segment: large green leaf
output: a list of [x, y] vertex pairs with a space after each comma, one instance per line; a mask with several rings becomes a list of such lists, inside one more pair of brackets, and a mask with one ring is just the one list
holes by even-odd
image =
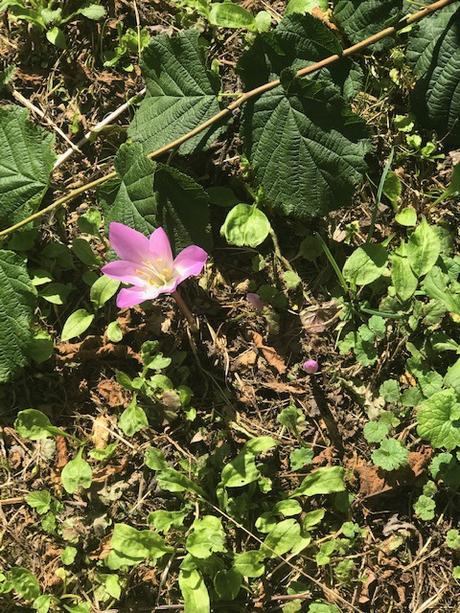
[[161, 226], [166, 230], [175, 251], [191, 244], [197, 244], [208, 250], [213, 245], [209, 222], [209, 197], [206, 192], [195, 180], [174, 168], [163, 164], [157, 164], [146, 157], [139, 143], [121, 145], [115, 161], [115, 166], [119, 177], [100, 190], [99, 194], [105, 213], [106, 224], [115, 221], [125, 224], [147, 235], [151, 233], [156, 227]]
[[446, 389], [436, 393], [422, 403], [419, 408], [417, 414], [417, 423], [418, 421], [417, 433], [423, 438], [429, 440], [434, 448], [444, 448], [450, 450], [460, 446], [460, 403], [458, 403], [456, 394], [453, 389]]
[[[334, 20], [347, 37], [352, 43], [356, 43], [367, 38], [396, 23], [402, 15], [403, 5], [403, 0], [336, 0], [334, 10]], [[380, 49], [389, 43], [385, 41], [377, 44], [374, 48]]]
[[100, 195], [105, 211], [105, 218], [106, 224], [115, 221], [125, 224], [145, 234], [151, 233], [155, 229], [156, 200], [153, 189], [153, 183], [156, 164], [144, 156], [141, 144], [125, 144], [120, 147], [114, 163], [119, 179], [115, 180], [100, 190]]
[[22, 258], [10, 251], [0, 249], [0, 383], [7, 381], [17, 369], [25, 365], [27, 361], [27, 353], [32, 337], [30, 326], [36, 292], [32, 285]]
[[[414, 100], [414, 109], [419, 120], [423, 124], [436, 129], [442, 134], [449, 133], [449, 139], [455, 144], [460, 136], [460, 8], [456, 3], [451, 7], [446, 8], [439, 14], [422, 21], [420, 25], [411, 34], [409, 49], [409, 55], [417, 73], [420, 77], [415, 89]], [[457, 11], [452, 12], [455, 6]]]
[[[156, 36], [144, 53], [142, 67], [146, 82], [147, 93], [137, 112], [129, 129], [129, 136], [135, 141], [142, 143], [145, 152], [153, 151], [178, 138], [218, 112], [220, 108], [217, 96], [220, 85], [218, 76], [206, 68], [204, 54], [200, 45], [199, 34], [196, 30], [188, 30], [172, 37], [162, 34]], [[203, 148], [218, 135], [220, 128], [213, 126], [181, 145], [179, 150], [183, 155]]]
[[412, 65], [415, 73], [417, 77], [422, 77], [429, 69], [434, 56], [435, 48], [446, 29], [452, 16], [458, 11], [458, 7], [455, 3], [426, 17], [417, 24], [412, 27], [409, 37], [409, 42], [407, 50], [407, 59]]
[[210, 613], [210, 601], [208, 592], [202, 575], [197, 569], [188, 570], [182, 569], [179, 574], [179, 585], [184, 601], [184, 613]]
[[279, 74], [282, 85], [249, 102], [244, 110], [243, 133], [245, 150], [266, 193], [268, 200], [284, 213], [298, 217], [320, 215], [349, 203], [354, 188], [366, 170], [365, 155], [371, 149], [364, 123], [355, 115], [341, 97], [354, 94], [356, 74], [352, 63], [345, 64], [338, 69], [324, 70], [310, 77], [298, 79], [294, 76], [297, 69], [332, 54], [341, 53], [341, 47], [336, 37], [322, 22], [309, 15], [293, 14], [283, 20], [273, 32], [257, 37], [253, 46], [241, 59], [239, 71], [248, 88], [259, 85]]
[[209, 197], [206, 191], [191, 177], [170, 166], [158, 164], [155, 176], [154, 187], [157, 200], [157, 225], [165, 228], [171, 241], [173, 248], [176, 252], [190, 244], [196, 244], [207, 250], [212, 248], [212, 237], [209, 220]]
[[0, 227], [5, 227], [20, 221], [32, 213], [38, 208], [47, 189], [55, 157], [52, 148], [54, 140], [52, 135], [29, 121], [26, 110], [13, 106], [0, 107]]
[[364, 125], [358, 117], [351, 112], [341, 99], [332, 97], [329, 89], [319, 89], [316, 83], [306, 81], [298, 83], [297, 91], [286, 92], [281, 86], [263, 95], [257, 100], [249, 104], [244, 113], [244, 128], [245, 148], [268, 199], [285, 214], [301, 218], [323, 214], [349, 204], [355, 186], [361, 179], [366, 169], [365, 156], [371, 149]]

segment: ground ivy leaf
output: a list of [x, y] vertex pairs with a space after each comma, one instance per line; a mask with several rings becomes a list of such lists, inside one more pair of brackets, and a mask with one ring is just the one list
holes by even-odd
[[187, 538], [186, 543], [186, 549], [192, 555], [197, 558], [209, 558], [213, 553], [226, 551], [225, 540], [225, 533], [223, 528], [221, 519], [211, 515], [207, 515], [203, 517], [195, 520], [192, 526], [192, 531]]
[[13, 376], [16, 371], [27, 363], [28, 351], [33, 337], [30, 326], [33, 310], [35, 303], [36, 291], [31, 282], [23, 259], [12, 251], [0, 250], [0, 383], [4, 383]]
[[80, 450], [75, 458], [67, 463], [63, 469], [61, 475], [61, 481], [64, 488], [70, 494], [76, 493], [80, 488], [87, 489], [91, 486], [92, 480], [92, 470], [89, 464], [82, 458], [82, 450]]
[[384, 440], [388, 433], [390, 429], [390, 425], [386, 423], [379, 421], [372, 421], [365, 424], [363, 431], [364, 436], [367, 442], [372, 443], [379, 443]]
[[374, 464], [388, 471], [395, 470], [404, 466], [407, 462], [409, 452], [400, 441], [393, 439], [383, 439], [379, 448], [372, 453], [372, 460]]
[[414, 505], [414, 509], [416, 516], [425, 521], [429, 521], [435, 518], [435, 514], [436, 504], [433, 499], [425, 495], [421, 495], [417, 500]]
[[336, 492], [340, 492], [345, 490], [344, 475], [345, 470], [341, 467], [334, 466], [332, 467], [322, 467], [312, 472], [304, 478], [301, 484], [290, 496], [302, 496], [300, 495], [311, 496], [321, 494], [328, 494]]
[[418, 421], [417, 433], [423, 438], [429, 440], [434, 448], [444, 448], [451, 450], [460, 445], [460, 403], [458, 403], [456, 394], [453, 389], [448, 389], [439, 391], [426, 400], [419, 406], [417, 414], [417, 423]]
[[[146, 83], [147, 93], [134, 117], [128, 132], [131, 139], [142, 144], [143, 149], [146, 153], [157, 149], [185, 134], [220, 111], [218, 99], [220, 84], [218, 76], [207, 69], [198, 30], [187, 30], [171, 37], [165, 34], [156, 35], [143, 53], [142, 68]], [[185, 154], [201, 149], [217, 137], [221, 130], [219, 126], [214, 125], [181, 145], [178, 152]]]
[[42, 128], [29, 121], [27, 111], [16, 106], [2, 106], [0, 110], [0, 149], [2, 153], [0, 160], [0, 228], [12, 225], [22, 220], [37, 210], [48, 187], [55, 157], [52, 147], [54, 142], [53, 136]]
[[294, 78], [296, 70], [307, 63], [317, 61], [329, 55], [341, 53], [341, 47], [336, 36], [319, 20], [309, 15], [294, 14], [283, 19], [274, 31], [257, 37], [253, 45], [241, 58], [238, 69], [247, 87], [255, 87], [273, 78], [274, 73], [281, 77], [282, 85], [247, 103], [244, 110], [242, 131], [245, 151], [266, 194], [267, 200], [283, 213], [301, 218], [322, 214], [348, 204], [355, 186], [360, 180], [366, 169], [364, 158], [371, 146], [365, 126], [344, 101], [342, 95], [354, 89], [349, 83], [353, 65], [345, 64], [303, 79]]
[[184, 601], [184, 613], [210, 613], [210, 601], [208, 592], [202, 575], [197, 569], [189, 570], [181, 569], [179, 575], [179, 585]]
[[305, 466], [311, 464], [314, 457], [314, 451], [309, 447], [304, 446], [299, 448], [292, 451], [289, 456], [291, 469], [295, 471], [299, 470]]
[[37, 513], [41, 515], [49, 511], [51, 503], [51, 495], [49, 491], [45, 490], [40, 490], [29, 493], [25, 498], [26, 503], [37, 511]]

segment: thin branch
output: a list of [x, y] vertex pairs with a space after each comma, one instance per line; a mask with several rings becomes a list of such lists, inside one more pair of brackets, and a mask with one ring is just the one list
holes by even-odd
[[110, 124], [122, 114], [131, 106], [138, 102], [146, 92], [146, 88], [143, 88], [139, 93], [129, 99], [92, 128], [75, 144], [71, 142], [71, 147], [58, 157], [54, 165], [54, 169], [56, 169], [71, 157], [76, 151], [80, 152], [81, 147], [82, 147], [89, 142], [94, 140], [102, 130], [105, 127]]
[[[299, 70], [295, 75], [299, 78], [311, 74], [338, 61], [342, 58], [351, 56], [382, 40], [395, 34], [400, 30], [423, 19], [430, 14], [451, 4], [458, 0], [439, 0], [425, 8], [404, 18], [396, 25], [385, 29], [346, 49], [340, 54], [334, 54], [318, 62]], [[280, 86], [280, 80], [276, 79], [245, 93], [219, 112], [187, 133], [162, 147], [148, 154], [149, 159], [154, 159], [177, 147], [229, 116], [237, 109], [249, 100]], [[113, 171], [108, 174], [81, 186], [71, 191], [36, 213], [0, 232], [0, 239], [8, 235], [22, 227], [73, 200], [79, 195], [96, 187], [117, 176], [117, 172]]]

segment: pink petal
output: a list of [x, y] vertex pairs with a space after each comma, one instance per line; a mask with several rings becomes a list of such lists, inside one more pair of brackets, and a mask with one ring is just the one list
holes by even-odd
[[159, 227], [152, 233], [149, 239], [149, 246], [150, 256], [156, 259], [160, 259], [166, 262], [172, 264], [173, 256], [169, 239], [166, 233], [162, 227]]
[[143, 261], [148, 257], [149, 251], [149, 239], [138, 231], [118, 222], [111, 222], [109, 228], [109, 238], [111, 246], [120, 258], [131, 261]]
[[124, 260], [118, 260], [109, 263], [102, 267], [101, 271], [105, 275], [111, 278], [127, 283], [142, 287], [146, 285], [146, 281], [139, 274], [140, 265]]
[[148, 299], [147, 292], [142, 288], [134, 287], [132, 288], [124, 288], [119, 291], [117, 298], [116, 303], [118, 307], [123, 309], [132, 307], [136, 305], [140, 304]]
[[174, 268], [177, 273], [178, 283], [180, 283], [191, 276], [196, 276], [201, 273], [205, 265], [208, 255], [203, 249], [195, 245], [192, 245], [182, 250], [174, 260]]

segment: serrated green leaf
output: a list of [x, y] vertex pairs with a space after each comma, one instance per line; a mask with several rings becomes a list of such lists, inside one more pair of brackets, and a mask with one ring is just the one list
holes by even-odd
[[365, 126], [342, 99], [352, 65], [342, 65], [339, 70], [327, 70], [305, 79], [291, 79], [294, 72], [307, 62], [317, 61], [330, 54], [341, 53], [341, 48], [337, 38], [321, 21], [309, 15], [294, 14], [283, 19], [275, 30], [257, 38], [255, 42], [239, 63], [239, 71], [248, 87], [255, 87], [273, 78], [273, 73], [286, 75], [289, 71], [290, 79], [281, 79], [285, 86], [280, 86], [249, 102], [244, 109], [242, 134], [246, 153], [264, 190], [268, 201], [285, 214], [301, 218], [322, 214], [348, 204], [354, 189], [366, 169], [365, 156], [371, 147]]
[[439, 391], [423, 402], [419, 407], [417, 414], [417, 433], [423, 438], [429, 440], [434, 448], [443, 448], [450, 450], [460, 445], [460, 403], [458, 403], [456, 394], [453, 389], [448, 389]]
[[55, 157], [52, 147], [54, 142], [53, 136], [40, 127], [35, 125], [29, 121], [27, 111], [15, 106], [1, 106], [0, 111], [0, 149], [2, 153], [0, 161], [0, 228], [12, 225], [22, 220], [37, 210], [48, 187]]
[[344, 491], [345, 490], [344, 475], [345, 470], [341, 467], [334, 466], [332, 467], [322, 467], [312, 472], [304, 478], [301, 484], [290, 496], [311, 496], [321, 494], [327, 494]]
[[81, 335], [87, 330], [93, 321], [95, 316], [94, 314], [90, 313], [85, 309], [78, 309], [69, 316], [65, 322], [61, 334], [61, 341], [66, 341]]
[[[204, 54], [200, 44], [199, 33], [195, 30], [186, 30], [172, 37], [162, 34], [155, 36], [143, 53], [142, 68], [146, 83], [147, 93], [134, 117], [128, 132], [131, 139], [142, 144], [145, 153], [153, 151], [178, 138], [220, 111], [218, 96], [220, 88], [219, 77], [206, 68]], [[180, 153], [187, 154], [203, 148], [218, 136], [222, 128], [214, 125], [181, 145], [178, 149]]]
[[28, 601], [37, 598], [40, 594], [40, 589], [39, 584], [34, 574], [27, 569], [22, 567], [13, 567], [8, 573], [8, 579], [12, 584], [14, 589], [21, 598]]
[[365, 424], [363, 431], [364, 436], [367, 442], [372, 443], [379, 443], [385, 439], [389, 432], [390, 428], [389, 424], [379, 421], [373, 421]]
[[36, 510], [39, 515], [41, 515], [48, 512], [50, 508], [52, 498], [50, 492], [47, 490], [40, 490], [29, 493], [25, 498], [26, 503], [32, 508]]
[[[396, 23], [402, 15], [403, 4], [403, 0], [336, 0], [333, 14], [334, 20], [347, 37], [353, 43], [357, 43], [375, 34]], [[379, 42], [373, 49], [379, 49], [388, 44], [387, 42]]]
[[309, 447], [301, 447], [298, 449], [294, 449], [290, 454], [290, 465], [292, 470], [296, 471], [311, 463], [314, 457], [314, 451]]
[[372, 460], [374, 464], [388, 471], [396, 470], [407, 464], [408, 455], [408, 451], [400, 441], [393, 439], [384, 439], [377, 450], [372, 453]]
[[209, 206], [209, 197], [206, 191], [191, 177], [170, 166], [158, 164], [156, 169], [154, 185], [157, 201], [156, 224], [165, 229], [171, 242], [173, 249], [176, 253], [181, 249], [191, 244], [199, 245], [207, 251], [211, 250], [213, 242], [210, 225]]
[[417, 500], [414, 505], [414, 509], [416, 516], [425, 521], [429, 521], [434, 519], [435, 515], [436, 504], [433, 499], [425, 495], [421, 495]]
[[100, 190], [99, 194], [105, 213], [106, 226], [113, 221], [123, 223], [145, 234], [150, 234], [156, 227], [155, 219], [157, 205], [153, 187], [154, 176], [156, 164], [143, 155], [142, 146], [138, 143], [133, 144], [123, 144], [119, 149], [114, 163], [119, 179], [113, 181]]
[[458, 94], [460, 83], [460, 46], [458, 42], [460, 35], [460, 9], [455, 3], [450, 7], [446, 7], [436, 15], [430, 16], [425, 19], [410, 33], [409, 56], [414, 64], [420, 78], [416, 85], [414, 96], [414, 110], [419, 121], [425, 125], [435, 128], [442, 134], [449, 133], [449, 139], [456, 143], [460, 134], [460, 100]]
[[33, 335], [30, 330], [31, 319], [35, 302], [36, 291], [32, 284], [27, 272], [23, 259], [12, 251], [0, 250], [0, 383], [6, 382], [21, 367], [27, 363], [28, 350], [31, 344]]

